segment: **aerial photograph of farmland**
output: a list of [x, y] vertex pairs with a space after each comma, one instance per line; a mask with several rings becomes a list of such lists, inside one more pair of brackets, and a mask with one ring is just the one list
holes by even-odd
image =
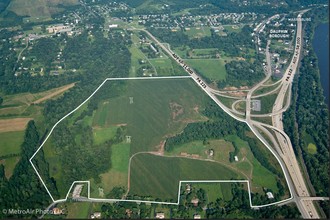
[[1, 0], [0, 8], [0, 219], [209, 219], [330, 219], [329, 184], [329, 4], [325, 0], [119, 0]]

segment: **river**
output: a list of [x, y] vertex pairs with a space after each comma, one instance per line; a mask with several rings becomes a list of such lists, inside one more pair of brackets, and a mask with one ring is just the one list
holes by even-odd
[[326, 24], [321, 24], [315, 28], [314, 37], [312, 42], [314, 50], [318, 58], [318, 64], [320, 71], [321, 84], [323, 88], [324, 92], [324, 96], [326, 97], [326, 103], [329, 109], [329, 23], [324, 23]]

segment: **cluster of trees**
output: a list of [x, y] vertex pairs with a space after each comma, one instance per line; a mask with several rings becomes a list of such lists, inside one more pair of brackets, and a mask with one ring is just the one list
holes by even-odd
[[[296, 100], [284, 115], [285, 130], [290, 137], [296, 154], [301, 161], [305, 163], [310, 180], [313, 186], [310, 186], [315, 193], [320, 196], [329, 196], [329, 133], [329, 112], [324, 100], [323, 92], [320, 81], [320, 74], [317, 65], [317, 58], [311, 46], [304, 46], [311, 52], [302, 59], [298, 77], [294, 79], [293, 90], [293, 95], [292, 99]], [[305, 33], [305, 38], [309, 38], [313, 35], [314, 29], [320, 21], [324, 19], [323, 15], [328, 13], [328, 8], [319, 8], [311, 11], [305, 16], [310, 16], [313, 22], [306, 22]], [[307, 136], [310, 136], [312, 140], [317, 147], [317, 152], [314, 154], [309, 153], [306, 146], [309, 144]], [[329, 218], [329, 205], [325, 203], [321, 203], [323, 209]]]
[[39, 61], [44, 67], [48, 73], [52, 63], [53, 62], [54, 62], [57, 56], [57, 52], [59, 51], [59, 46], [60, 38], [44, 38], [40, 39], [34, 44], [30, 53], [31, 56], [35, 56], [38, 62]]
[[[35, 125], [34, 121], [30, 121], [27, 126], [23, 143], [22, 148], [21, 158], [15, 168], [12, 176], [8, 180], [5, 176], [4, 166], [0, 164], [0, 204], [1, 210], [16, 209], [26, 210], [27, 209], [34, 209], [46, 207], [51, 203], [50, 197], [49, 196], [35, 172], [30, 163], [29, 160], [36, 150], [40, 142], [39, 134]], [[1, 218], [22, 218], [22, 215], [18, 215], [1, 212], [0, 215]], [[30, 217], [37, 217], [37, 213], [30, 213]], [[44, 172], [48, 165], [39, 168]], [[40, 161], [45, 162], [41, 155]], [[29, 215], [27, 215], [23, 217], [29, 217]]]
[[[144, 219], [156, 216], [156, 212], [166, 209], [170, 209], [169, 216], [164, 216], [167, 218], [179, 219], [184, 218], [192, 219], [194, 214], [200, 214], [204, 213], [207, 219], [247, 218], [269, 218], [273, 219], [278, 218], [295, 219], [300, 218], [299, 210], [294, 206], [283, 206], [279, 207], [275, 206], [267, 207], [257, 210], [251, 209], [249, 202], [248, 192], [244, 190], [244, 186], [240, 184], [234, 184], [231, 190], [233, 196], [232, 200], [226, 200], [222, 198], [217, 199], [216, 202], [212, 202], [208, 201], [207, 193], [203, 188], [197, 187], [192, 187], [192, 193], [185, 193], [184, 189], [181, 192], [179, 205], [159, 205], [155, 204], [147, 205], [144, 203], [139, 204], [118, 202], [113, 204], [104, 204], [101, 208], [102, 216], [106, 218], [126, 218], [137, 219], [139, 218]], [[266, 198], [258, 194], [254, 194], [255, 200], [261, 203], [264, 202], [268, 202]], [[198, 198], [199, 202], [197, 206], [194, 206], [190, 200], [194, 198]]]
[[237, 86], [235, 87], [244, 86], [251, 86], [256, 82], [260, 81], [264, 76], [262, 68], [262, 65], [260, 61], [256, 60], [254, 63], [250, 63], [245, 61], [232, 61], [228, 63], [225, 65], [227, 73], [226, 81], [219, 81], [218, 83], [218, 87], [225, 87], [226, 85]]
[[95, 144], [93, 138], [93, 133], [92, 128], [83, 124], [81, 120], [78, 120], [71, 126], [68, 121], [62, 123], [57, 126], [52, 135], [51, 138], [52, 143], [60, 163], [60, 169], [55, 171], [61, 173], [61, 178], [65, 184], [69, 186], [72, 182], [77, 180], [94, 178], [96, 183], [100, 183], [100, 179], [99, 174], [103, 173], [110, 169], [111, 165], [110, 157], [111, 159], [111, 147], [112, 145], [123, 141], [126, 133], [126, 129], [122, 127], [118, 128], [115, 137], [101, 144]]

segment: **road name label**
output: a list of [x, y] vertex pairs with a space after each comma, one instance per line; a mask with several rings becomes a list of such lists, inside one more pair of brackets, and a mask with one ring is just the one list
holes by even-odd
[[[172, 57], [182, 66], [180, 67], [183, 67], [185, 71], [189, 73], [191, 75], [195, 75], [195, 76], [197, 75], [190, 67], [186, 65], [182, 59], [177, 55], [174, 53], [172, 53]], [[203, 89], [207, 88], [207, 86], [205, 82], [201, 79], [198, 77], [194, 79], [196, 80], [194, 81], [197, 81], [200, 85]]]

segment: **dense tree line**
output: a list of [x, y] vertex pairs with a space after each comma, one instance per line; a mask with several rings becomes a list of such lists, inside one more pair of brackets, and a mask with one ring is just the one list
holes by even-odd
[[[22, 151], [21, 158], [15, 168], [12, 176], [8, 179], [6, 179], [3, 165], [0, 165], [0, 210], [9, 209], [32, 209], [41, 208], [45, 207], [51, 203], [50, 198], [44, 187], [36, 174], [29, 161], [30, 157], [33, 155], [40, 143], [40, 138], [36, 127], [33, 121], [29, 121], [25, 134], [24, 141], [22, 145]], [[22, 218], [22, 215], [18, 215], [6, 214], [1, 211], [0, 217], [5, 218], [13, 217], [18, 218]], [[36, 213], [32, 214], [24, 216], [25, 217], [32, 216], [37, 217]], [[46, 166], [40, 169], [43, 173], [43, 169], [47, 169]], [[42, 156], [39, 159], [44, 162], [45, 162]]]
[[[309, 50], [309, 54], [302, 59], [298, 77], [293, 84], [293, 95], [292, 99], [296, 100], [286, 113], [284, 115], [285, 130], [291, 138], [295, 152], [305, 163], [309, 177], [317, 195], [322, 196], [329, 196], [329, 133], [329, 112], [327, 107], [325, 104], [322, 87], [320, 81], [320, 75], [317, 62], [317, 58], [311, 45], [307, 46], [304, 47]], [[312, 22], [306, 22], [305, 33], [305, 39], [313, 36], [314, 29], [320, 21], [323, 21], [324, 17], [323, 15], [328, 13], [328, 8], [320, 8], [310, 11], [306, 16], [312, 17]], [[317, 152], [314, 154], [309, 153], [306, 146], [308, 145], [306, 136], [310, 136], [317, 147]], [[321, 203], [322, 207], [329, 218], [329, 206], [325, 203]]]

